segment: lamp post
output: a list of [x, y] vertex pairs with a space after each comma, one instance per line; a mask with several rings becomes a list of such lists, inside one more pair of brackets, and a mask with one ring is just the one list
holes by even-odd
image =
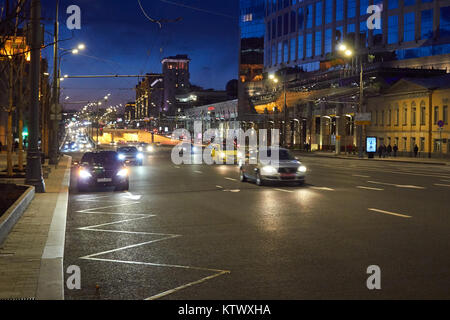
[[[360, 96], [357, 113], [361, 114], [364, 110], [363, 111], [364, 99], [364, 93], [363, 70], [363, 64], [362, 59], [363, 58], [359, 57], [360, 65], [360, 81], [359, 85], [360, 91]], [[357, 125], [358, 135], [358, 158], [364, 158], [363, 145], [364, 147], [363, 140], [363, 125]], [[348, 47], [346, 44], [342, 43], [338, 45], [338, 51], [342, 53], [345, 57], [350, 58], [354, 56], [355, 54], [351, 47]]]
[[45, 185], [42, 174], [41, 155], [38, 144], [39, 134], [39, 93], [40, 71], [40, 55], [42, 35], [40, 30], [41, 8], [40, 0], [33, 0], [31, 4], [31, 20], [32, 40], [30, 77], [31, 79], [31, 98], [29, 132], [29, 147], [27, 155], [26, 178], [26, 183], [34, 186], [37, 193], [45, 193]]
[[[287, 102], [286, 81], [286, 71], [283, 76], [283, 87], [284, 103], [283, 108], [284, 122], [282, 130], [283, 136], [283, 146], [287, 148], [287, 131], [288, 115]], [[270, 74], [268, 78], [276, 84], [280, 83], [279, 82], [279, 79], [273, 74]]]

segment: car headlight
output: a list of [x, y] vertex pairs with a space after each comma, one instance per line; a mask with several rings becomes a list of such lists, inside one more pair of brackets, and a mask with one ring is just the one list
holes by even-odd
[[308, 169], [304, 166], [300, 166], [299, 168], [298, 166], [298, 172], [305, 173], [307, 170]]
[[153, 146], [149, 146], [147, 149], [148, 152], [153, 152], [154, 148], [153, 150]]
[[123, 154], [119, 154], [118, 156], [119, 160], [125, 160], [125, 155]]
[[261, 169], [261, 173], [264, 175], [274, 175], [278, 173], [278, 171], [275, 167], [271, 166], [265, 166]]
[[120, 170], [117, 174], [117, 176], [121, 177], [125, 177], [128, 176], [128, 169], [126, 168], [124, 168]]
[[88, 178], [92, 177], [91, 173], [90, 173], [86, 170], [85, 169], [81, 169], [79, 172], [79, 174], [80, 178], [84, 179], [88, 179]]
[[138, 147], [138, 150], [142, 152], [143, 150], [143, 148], [142, 147]]
[[138, 153], [137, 155], [137, 159], [141, 160], [141, 159], [145, 158], [144, 157], [142, 153]]

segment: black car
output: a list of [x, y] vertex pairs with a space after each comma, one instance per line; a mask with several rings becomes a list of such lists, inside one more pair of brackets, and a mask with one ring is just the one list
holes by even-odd
[[98, 186], [107, 187], [114, 186], [116, 191], [125, 191], [129, 189], [129, 170], [119, 158], [117, 153], [113, 151], [104, 151], [100, 152], [93, 152], [85, 153], [82, 158], [79, 165], [77, 175], [78, 189], [81, 193], [91, 187], [100, 187]]

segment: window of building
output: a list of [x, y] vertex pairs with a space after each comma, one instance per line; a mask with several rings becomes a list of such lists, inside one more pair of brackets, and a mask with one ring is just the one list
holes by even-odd
[[343, 20], [344, 16], [344, 1], [342, 0], [336, 0], [336, 21], [339, 21]]
[[277, 36], [280, 37], [282, 36], [282, 16], [278, 16], [277, 27]]
[[378, 111], [375, 111], [375, 115], [373, 117], [374, 121], [374, 125], [377, 126], [378, 124]]
[[369, 5], [369, 0], [360, 0], [360, 16], [363, 16], [367, 14], [367, 10]]
[[280, 64], [282, 61], [283, 56], [282, 55], [282, 44], [280, 41], [278, 44], [277, 60], [277, 64]]
[[398, 42], [398, 15], [388, 16], [388, 44], [393, 44]]
[[439, 32], [439, 36], [442, 37], [450, 37], [450, 6], [446, 6], [448, 7], [441, 7], [440, 10], [440, 17]]
[[332, 51], [332, 29], [326, 29], [325, 34], [325, 50], [324, 54], [331, 53]]
[[347, 7], [347, 18], [354, 18], [356, 15], [356, 0], [348, 0]]
[[275, 39], [277, 34], [276, 31], [276, 21], [277, 20], [273, 19], [271, 24], [272, 28], [272, 35], [271, 39]]
[[398, 126], [399, 124], [399, 118], [400, 114], [398, 105], [396, 105], [395, 114], [395, 126]]
[[316, 26], [321, 26], [322, 24], [322, 2], [320, 1], [318, 2], [316, 2]]
[[296, 38], [291, 38], [290, 41], [290, 61], [295, 61], [297, 59], [296, 54]]
[[307, 58], [312, 57], [312, 44], [313, 46], [312, 39], [312, 34], [310, 33], [308, 33], [306, 37], [306, 56]]
[[419, 147], [421, 152], [424, 152], [425, 150], [425, 139], [426, 138], [422, 137], [420, 139], [420, 147]]
[[283, 35], [287, 35], [289, 32], [289, 14], [287, 13], [285, 13], [283, 17]]
[[409, 12], [404, 14], [404, 28], [403, 41], [407, 42], [408, 41], [414, 41], [415, 39], [415, 12]]
[[367, 23], [366, 21], [362, 21], [361, 23], [360, 21], [360, 44], [364, 46], [367, 46], [368, 34]]
[[439, 107], [435, 106], [434, 109], [434, 123], [436, 126], [439, 120]]
[[272, 44], [271, 55], [272, 61], [272, 65], [276, 65], [277, 61], [277, 51], [276, 51], [277, 49], [275, 43], [273, 46]]
[[381, 113], [380, 124], [382, 126], [384, 126], [384, 122], [385, 114], [384, 109]]
[[417, 0], [404, 0], [404, 6], [406, 6], [415, 5], [416, 1]]
[[422, 101], [420, 107], [420, 121], [421, 125], [426, 125], [426, 106], [424, 101]]
[[400, 0], [388, 0], [388, 9], [394, 9], [398, 8], [398, 1]]
[[447, 126], [448, 122], [448, 106], [443, 106], [443, 118], [444, 124], [446, 124]]
[[308, 29], [313, 27], [313, 5], [308, 5], [306, 8], [306, 28]]
[[432, 38], [433, 34], [433, 9], [429, 9], [431, 10], [425, 10], [421, 12], [421, 39], [428, 39]]
[[326, 0], [325, 5], [325, 24], [331, 23], [333, 18], [333, 0]]
[[284, 42], [283, 40], [283, 62], [286, 63], [289, 61], [289, 43], [286, 39]]
[[391, 109], [388, 109], [387, 116], [387, 125], [390, 126], [391, 126], [392, 113]]
[[414, 102], [413, 103], [411, 109], [411, 125], [414, 126], [416, 125], [416, 116], [417, 110], [415, 109], [417, 109]]
[[315, 34], [315, 56], [318, 56], [322, 54], [322, 33], [321, 31], [317, 31]]
[[406, 126], [407, 124], [407, 119], [408, 111], [407, 107], [404, 107], [403, 110], [403, 126]]
[[305, 8], [301, 7], [298, 10], [298, 16], [297, 14], [298, 20], [298, 28], [299, 30], [303, 30], [305, 26], [305, 22], [304, 9]]
[[404, 152], [408, 151], [407, 148], [407, 137], [403, 137], [402, 142], [403, 140], [403, 144], [402, 148], [403, 146], [403, 151], [406, 151]]
[[303, 35], [300, 35], [298, 38], [298, 59], [302, 59], [304, 58], [303, 41]]
[[296, 32], [297, 27], [296, 26], [296, 13], [295, 11], [291, 11], [290, 18], [290, 25], [291, 29], [290, 32], [292, 33]]

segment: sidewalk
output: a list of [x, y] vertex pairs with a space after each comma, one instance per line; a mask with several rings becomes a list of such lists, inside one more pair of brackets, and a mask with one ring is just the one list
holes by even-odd
[[63, 299], [63, 278], [62, 262], [64, 247], [65, 225], [67, 210], [68, 189], [70, 179], [71, 157], [63, 157], [57, 167], [52, 167], [52, 172], [45, 181], [46, 194], [36, 194], [35, 198], [4, 242], [0, 246], [0, 299], [19, 299], [23, 298], [48, 299]]
[[410, 163], [420, 164], [441, 165], [450, 165], [450, 159], [424, 158], [402, 157], [392, 157], [381, 158], [377, 155], [372, 159], [368, 159], [367, 154], [363, 159], [359, 159], [357, 155], [349, 155], [343, 154], [337, 155], [333, 152], [325, 152], [321, 151], [311, 152], [297, 151], [293, 151], [294, 154], [303, 157], [318, 157], [339, 159], [356, 160], [384, 161], [385, 162]]

